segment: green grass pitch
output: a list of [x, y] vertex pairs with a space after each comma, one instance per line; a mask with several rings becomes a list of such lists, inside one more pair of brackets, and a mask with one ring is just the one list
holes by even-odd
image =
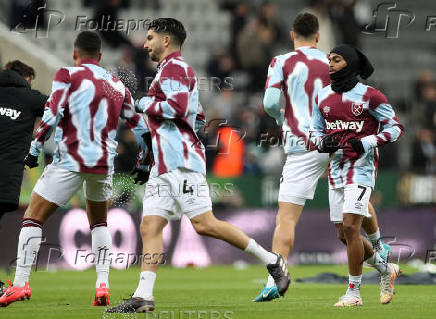
[[[368, 319], [383, 318], [436, 318], [436, 286], [422, 286], [400, 285], [396, 286], [396, 294], [391, 304], [382, 306], [379, 301], [379, 286], [362, 284], [363, 307], [338, 309], [332, 305], [345, 291], [345, 285], [315, 284], [301, 284], [293, 282], [285, 297], [268, 303], [255, 303], [251, 301], [258, 293], [266, 277], [266, 269], [260, 266], [250, 266], [243, 270], [237, 270], [231, 266], [214, 266], [202, 269], [190, 268], [180, 269], [162, 266], [158, 274], [155, 289], [156, 310], [154, 314], [104, 314], [104, 307], [92, 307], [95, 277], [94, 269], [81, 272], [71, 271], [45, 272], [33, 272], [31, 278], [32, 297], [30, 301], [16, 302], [5, 308], [0, 308], [0, 318], [35, 318], [48, 319], [69, 318], [73, 319], [86, 318], [125, 318], [205, 319], [242, 318], [246, 319], [267, 318], [307, 318], [311, 319], [322, 318], [364, 318]], [[136, 288], [139, 275], [139, 268], [132, 268], [128, 270], [112, 270], [110, 276], [111, 305], [118, 304], [123, 298], [127, 298]], [[346, 266], [296, 266], [288, 268], [293, 278], [312, 276], [325, 271], [347, 274]], [[0, 271], [0, 277], [3, 281], [12, 275]], [[412, 269], [405, 268], [405, 273], [412, 273]]]

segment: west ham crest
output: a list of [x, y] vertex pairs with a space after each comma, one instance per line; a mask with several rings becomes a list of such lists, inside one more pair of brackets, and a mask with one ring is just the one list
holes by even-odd
[[323, 109], [323, 111], [326, 117], [327, 117], [330, 110], [330, 107], [328, 106], [324, 106]]
[[360, 116], [358, 115], [362, 114], [364, 107], [364, 103], [352, 103], [351, 109], [352, 113], [356, 116]]

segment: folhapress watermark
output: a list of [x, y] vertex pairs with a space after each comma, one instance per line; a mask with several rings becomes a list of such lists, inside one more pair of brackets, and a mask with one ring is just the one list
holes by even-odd
[[[384, 33], [385, 38], [394, 39], [399, 38], [400, 34], [400, 30], [406, 29], [411, 25], [416, 22], [416, 17], [415, 13], [409, 10], [405, 6], [398, 5], [398, 2], [383, 2], [379, 4], [373, 12], [372, 21], [362, 29], [362, 33], [369, 34]], [[424, 32], [436, 31], [436, 16], [429, 15], [425, 17], [425, 23], [423, 26]]]
[[144, 31], [144, 32], [148, 30], [148, 26], [152, 19], [144, 18], [139, 19], [134, 18], [128, 19], [122, 19], [120, 18], [114, 19], [109, 15], [102, 15], [99, 19], [91, 18], [85, 15], [76, 17], [74, 31], [86, 31], [84, 30], [93, 31], [114, 31], [123, 32], [127, 35], [132, 32], [140, 31]]

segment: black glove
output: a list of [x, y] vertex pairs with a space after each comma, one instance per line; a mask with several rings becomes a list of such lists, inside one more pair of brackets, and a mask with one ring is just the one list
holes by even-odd
[[130, 173], [132, 175], [136, 175], [134, 179], [134, 183], [142, 185], [148, 181], [150, 173], [150, 169], [154, 162], [152, 147], [151, 133], [147, 132], [141, 136], [148, 149], [146, 154], [144, 155], [142, 159], [137, 165]]
[[26, 166], [30, 168], [31, 169], [38, 166], [38, 157], [36, 156], [34, 156], [29, 153], [30, 154], [27, 154], [24, 160], [24, 166]]
[[365, 150], [363, 144], [360, 140], [354, 138], [349, 140], [349, 143], [354, 151], [359, 155], [361, 155], [365, 153]]
[[149, 132], [145, 133], [141, 136], [144, 141], [144, 142], [148, 148], [148, 151], [151, 152], [152, 150], [152, 145], [151, 134], [152, 133]]
[[320, 147], [318, 148], [318, 152], [321, 153], [333, 153], [337, 151], [340, 147], [340, 141], [337, 139], [332, 135], [327, 135], [321, 140]]
[[150, 171], [149, 166], [145, 166], [141, 165], [139, 167], [135, 167], [131, 172], [131, 173], [129, 174], [134, 175], [134, 184], [138, 184], [142, 185], [148, 181], [150, 175]]

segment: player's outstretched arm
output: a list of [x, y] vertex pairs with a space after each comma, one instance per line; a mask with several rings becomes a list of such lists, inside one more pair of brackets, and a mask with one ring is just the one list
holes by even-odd
[[377, 91], [374, 98], [370, 100], [370, 108], [369, 112], [380, 124], [380, 130], [378, 134], [371, 135], [364, 137], [360, 140], [365, 151], [366, 152], [375, 147], [385, 144], [394, 142], [404, 133], [404, 128], [402, 124], [401, 124], [392, 107], [388, 102], [385, 96], [381, 92]]
[[55, 75], [52, 86], [52, 91], [45, 105], [44, 113], [39, 127], [36, 132], [35, 137], [31, 144], [29, 155], [37, 158], [41, 152], [43, 144], [50, 136], [54, 127], [62, 116], [69, 97], [70, 81], [70, 75], [67, 69], [61, 68]]
[[263, 101], [265, 111], [270, 117], [274, 118], [279, 126], [283, 125], [284, 117], [281, 111], [280, 102], [280, 95], [283, 84], [284, 79], [280, 56], [273, 58], [268, 68], [268, 72], [267, 79], [265, 86], [265, 93]]
[[310, 140], [319, 150], [320, 148], [322, 143], [321, 142], [325, 135], [325, 121], [320, 111], [318, 103], [318, 95], [315, 99], [315, 104], [314, 102], [312, 113], [312, 117], [310, 131]]
[[281, 90], [277, 88], [273, 87], [270, 87], [266, 89], [263, 101], [264, 108], [266, 113], [271, 117], [275, 119], [278, 126], [282, 125], [284, 121], [284, 116], [282, 112], [281, 113], [280, 98]]

